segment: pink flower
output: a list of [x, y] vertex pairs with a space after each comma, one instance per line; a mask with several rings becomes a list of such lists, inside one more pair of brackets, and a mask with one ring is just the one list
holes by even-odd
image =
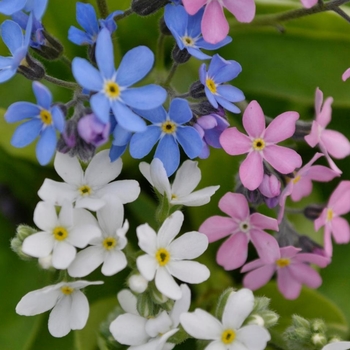
[[296, 299], [300, 293], [302, 284], [306, 285], [310, 288], [317, 288], [322, 284], [322, 280], [318, 273], [308, 265], [311, 263], [323, 267], [327, 266], [330, 261], [328, 257], [324, 257], [320, 255], [309, 253], [300, 253], [301, 249], [290, 246], [279, 248], [277, 241], [275, 240], [270, 246], [270, 255], [253, 261], [243, 266], [240, 272], [250, 272], [244, 277], [243, 282], [244, 287], [255, 290], [266, 284], [271, 278], [276, 271], [277, 273], [277, 283], [279, 291], [283, 294], [286, 299]]
[[253, 244], [261, 256], [269, 255], [270, 245], [275, 239], [270, 235], [262, 230], [267, 229], [278, 231], [278, 225], [276, 220], [258, 213], [250, 214], [248, 203], [246, 199], [242, 194], [229, 192], [223, 196], [219, 202], [219, 208], [231, 217], [213, 216], [204, 221], [198, 231], [204, 233], [208, 238], [209, 242], [213, 242], [225, 237], [230, 236], [220, 247], [217, 254], [217, 263], [225, 268], [225, 270], [233, 270], [243, 265], [247, 258], [249, 241], [251, 240]]
[[335, 171], [341, 174], [342, 172], [333, 161], [330, 156], [339, 159], [344, 158], [350, 154], [350, 142], [344, 135], [337, 131], [331, 130], [326, 130], [326, 127], [331, 120], [331, 115], [332, 111], [331, 106], [333, 100], [332, 96], [327, 98], [322, 107], [323, 99], [323, 92], [317, 87], [315, 95], [315, 112], [316, 116], [313, 122], [311, 131], [309, 135], [305, 136], [305, 140], [311, 147], [315, 147], [318, 144], [321, 151], [325, 156], [331, 168]]
[[224, 7], [234, 15], [239, 22], [251, 22], [255, 15], [255, 5], [254, 0], [182, 0], [183, 4], [186, 10], [190, 15], [194, 15], [196, 13], [204, 6], [206, 5], [201, 24], [201, 29], [204, 40], [210, 43], [215, 44], [219, 42], [225, 38], [229, 31], [229, 26], [224, 14], [223, 8]]
[[319, 218], [316, 219], [314, 223], [316, 231], [323, 226], [325, 226], [324, 235], [324, 248], [326, 253], [330, 258], [332, 255], [332, 245], [331, 237], [332, 233], [337, 244], [344, 244], [350, 242], [350, 227], [346, 219], [340, 217], [340, 215], [344, 215], [350, 211], [350, 181], [342, 181], [333, 192], [326, 207], [322, 212]]
[[343, 73], [342, 78], [342, 80], [345, 81], [350, 77], [350, 68], [349, 68]]
[[301, 0], [302, 3], [305, 8], [310, 8], [317, 4], [318, 0]]
[[243, 125], [248, 134], [248, 136], [238, 131], [235, 127], [224, 130], [220, 137], [220, 142], [224, 150], [231, 155], [238, 155], [248, 153], [247, 157], [240, 166], [239, 171], [240, 179], [243, 185], [250, 190], [255, 190], [262, 182], [264, 173], [263, 168], [263, 160], [266, 160], [274, 169], [283, 174], [289, 174], [302, 165], [302, 160], [299, 154], [294, 150], [284, 147], [275, 144], [290, 137], [294, 134], [296, 121], [299, 117], [298, 112], [286, 112], [278, 116], [265, 128], [265, 116], [260, 106], [256, 101], [252, 101], [247, 107], [243, 115]]
[[295, 173], [293, 178], [289, 181], [287, 185], [282, 192], [279, 203], [280, 205], [280, 209], [278, 217], [278, 222], [280, 223], [283, 217], [286, 198], [290, 195], [292, 200], [296, 202], [309, 195], [312, 191], [312, 181], [329, 182], [337, 176], [339, 176], [339, 174], [333, 170], [327, 167], [321, 165], [317, 165], [313, 166], [312, 164], [324, 154], [316, 153], [312, 159]]

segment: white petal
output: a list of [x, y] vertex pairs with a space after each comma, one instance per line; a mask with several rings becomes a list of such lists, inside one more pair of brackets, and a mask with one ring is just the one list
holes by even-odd
[[96, 211], [102, 208], [106, 203], [104, 199], [98, 198], [91, 196], [89, 197], [81, 197], [77, 198], [75, 208], [83, 208], [88, 209], [92, 211]]
[[191, 293], [190, 288], [185, 284], [180, 285], [180, 286], [182, 293], [182, 297], [175, 302], [173, 307], [169, 314], [171, 318], [173, 323], [172, 326], [173, 328], [178, 326], [180, 321], [180, 315], [188, 311], [190, 306], [191, 300]]
[[221, 334], [223, 330], [222, 324], [213, 316], [207, 312], [201, 309], [197, 309], [193, 312], [189, 313], [183, 313], [180, 317], [180, 322], [186, 332], [196, 339], [211, 340], [221, 339]]
[[110, 183], [105, 186], [97, 191], [96, 192], [96, 196], [102, 197], [106, 195], [110, 195], [118, 197], [123, 204], [128, 203], [135, 201], [138, 197], [140, 193], [140, 188], [139, 183], [135, 180], [119, 180]]
[[176, 205], [195, 206], [201, 206], [208, 203], [209, 202], [212, 195], [218, 190], [220, 186], [211, 186], [194, 192], [186, 196], [182, 197], [178, 197], [170, 201], [172, 205]]
[[69, 202], [65, 200], [63, 203], [58, 216], [59, 220], [59, 226], [64, 226], [62, 227], [68, 228], [72, 227], [74, 223], [73, 214], [74, 212], [72, 203]]
[[236, 339], [245, 345], [248, 349], [261, 350], [265, 350], [267, 342], [271, 339], [269, 332], [264, 328], [260, 326], [254, 325], [249, 325], [239, 329], [236, 333]]
[[157, 247], [159, 248], [163, 247], [164, 248], [168, 246], [175, 237], [180, 231], [184, 218], [183, 212], [177, 211], [170, 216], [166, 219], [159, 230], [157, 240], [158, 244]]
[[78, 195], [78, 190], [77, 192], [76, 186], [67, 184], [63, 182], [59, 182], [49, 179], [45, 179], [43, 184], [37, 193], [42, 200], [51, 202], [55, 205], [62, 205], [63, 201], [67, 199], [70, 203], [74, 201]]
[[236, 292], [231, 293], [228, 299], [224, 309], [222, 321], [224, 326], [228, 328], [239, 329], [244, 321], [246, 319], [253, 309], [254, 303], [254, 296], [251, 290], [244, 288]]
[[155, 284], [158, 290], [166, 296], [174, 300], [180, 299], [182, 296], [182, 292], [180, 288], [174, 279], [164, 267], [159, 267], [156, 273], [155, 280]]
[[85, 276], [89, 274], [93, 271], [100, 265], [101, 265], [104, 259], [104, 250], [102, 247], [92, 246], [79, 252], [76, 256], [73, 262], [69, 265], [68, 270], [69, 275], [73, 277], [81, 277]]
[[[204, 349], [207, 350], [226, 350], [228, 349], [226, 345], [221, 342], [223, 341], [219, 340], [217, 340], [212, 342]], [[233, 344], [232, 343], [228, 350], [247, 350], [246, 348], [238, 349], [232, 347]]]
[[124, 253], [118, 250], [115, 250], [110, 252], [105, 256], [105, 260], [101, 271], [103, 275], [108, 276], [114, 275], [124, 269], [127, 265], [127, 261]]
[[79, 248], [85, 248], [90, 241], [95, 238], [101, 236], [101, 232], [100, 230], [97, 226], [93, 225], [89, 224], [91, 225], [85, 225], [75, 226], [69, 233], [69, 237], [68, 235], [67, 242], [68, 242], [72, 245]]
[[171, 192], [170, 185], [166, 171], [163, 164], [161, 160], [157, 158], [154, 158], [151, 163], [150, 168], [150, 172], [152, 180], [154, 186], [161, 195], [166, 196], [170, 201], [171, 196]]
[[172, 192], [179, 197], [187, 196], [189, 194], [196, 188], [199, 183], [201, 179], [201, 172], [198, 166], [196, 161], [186, 160], [178, 170], [176, 174], [175, 179], [172, 185]]
[[56, 210], [53, 204], [49, 202], [44, 202], [40, 201], [37, 205], [34, 211], [34, 215], [33, 220], [37, 227], [39, 227], [41, 230], [51, 232], [56, 225], [57, 227], [57, 215]]
[[145, 329], [148, 335], [152, 338], [156, 337], [159, 334], [163, 334], [170, 330], [170, 329], [172, 325], [172, 321], [166, 311], [162, 311], [160, 314], [153, 318], [150, 318], [147, 322], [145, 326]]
[[67, 283], [63, 283], [61, 284], [66, 284], [75, 289], [81, 289], [86, 287], [90, 285], [100, 285], [104, 283], [103, 281], [90, 281], [82, 280], [78, 280], [76, 281]]
[[155, 231], [147, 224], [143, 224], [143, 225], [138, 226], [136, 230], [138, 239], [138, 244], [141, 249], [147, 253], [153, 256], [155, 255], [157, 248], [156, 244], [157, 236]]
[[146, 343], [149, 337], [145, 330], [145, 326], [147, 319], [137, 315], [127, 313], [117, 317], [110, 325], [110, 331], [115, 339], [121, 344], [130, 345], [138, 345]]
[[39, 232], [34, 234], [27, 237], [23, 242], [22, 249], [24, 253], [34, 257], [41, 258], [48, 256], [52, 251], [54, 244], [54, 239], [52, 234], [47, 232]]
[[157, 263], [156, 259], [148, 255], [143, 255], [138, 257], [136, 261], [138, 270], [145, 279], [149, 281], [153, 280], [154, 278], [157, 267]]
[[153, 188], [154, 186], [151, 176], [150, 168], [150, 164], [149, 164], [145, 162], [141, 162], [140, 164], [139, 162], [139, 169], [142, 174], [151, 185]]
[[117, 296], [119, 303], [122, 308], [126, 313], [130, 313], [135, 315], [139, 315], [138, 311], [137, 310], [137, 299], [133, 293], [129, 290], [128, 289], [124, 289], [119, 292]]
[[109, 150], [104, 150], [99, 152], [93, 157], [88, 166], [85, 172], [85, 179], [88, 184], [93, 186], [100, 187], [105, 185], [116, 178], [120, 174], [122, 167], [122, 161], [120, 157], [115, 161], [111, 163], [109, 156]]
[[172, 258], [177, 260], [188, 259], [192, 259], [196, 258], [202, 254], [207, 250], [208, 244], [208, 239], [206, 235], [195, 231], [189, 232], [184, 234], [172, 242], [169, 247], [169, 251]]
[[62, 337], [68, 334], [71, 330], [70, 325], [70, 321], [72, 304], [72, 300], [71, 296], [63, 296], [56, 305], [53, 309], [50, 314], [48, 324], [49, 333], [55, 337]]
[[346, 350], [350, 349], [350, 342], [348, 341], [342, 341], [340, 342], [334, 342], [327, 345], [322, 348], [322, 350]]
[[83, 172], [80, 163], [76, 157], [72, 157], [67, 154], [64, 154], [57, 151], [55, 159], [54, 164], [55, 169], [58, 174], [66, 183], [71, 184], [77, 186], [81, 185], [83, 181]]
[[81, 209], [74, 209], [73, 213], [74, 219], [74, 224], [75, 226], [80, 225], [93, 225], [97, 227], [98, 227], [98, 223], [96, 219], [93, 214], [92, 215], [89, 211], [79, 208]]
[[123, 223], [124, 215], [124, 208], [120, 200], [116, 197], [109, 196], [104, 198], [106, 202], [105, 206], [101, 208], [101, 209], [97, 211], [97, 216], [98, 222], [103, 232], [103, 236], [115, 236], [117, 229], [121, 228]]
[[168, 271], [175, 277], [182, 281], [187, 283], [196, 284], [201, 283], [209, 278], [210, 272], [208, 268], [204, 265], [200, 263], [193, 261], [172, 261], [167, 264]]
[[88, 301], [86, 297], [81, 291], [77, 290], [73, 292], [72, 297], [71, 311], [70, 328], [73, 330], [78, 330], [84, 328], [86, 324], [88, 318], [89, 312], [89, 305]]
[[52, 265], [57, 269], [66, 269], [71, 264], [74, 259], [76, 255], [76, 248], [64, 241], [56, 241], [55, 244], [52, 255]]

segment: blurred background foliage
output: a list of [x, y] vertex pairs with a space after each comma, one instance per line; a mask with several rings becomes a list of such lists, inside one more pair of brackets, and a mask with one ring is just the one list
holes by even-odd
[[[323, 91], [325, 97], [334, 96], [333, 117], [330, 128], [340, 130], [350, 139], [350, 82], [343, 83], [340, 76], [350, 65], [350, 24], [335, 13], [322, 13], [282, 23], [278, 26], [259, 26], [238, 24], [229, 13], [233, 43], [218, 51], [224, 58], [237, 60], [243, 67], [242, 73], [231, 84], [243, 90], [248, 101], [257, 100], [261, 105], [266, 115], [274, 117], [285, 111], [291, 110], [299, 112], [302, 120], [312, 120], [314, 113], [314, 97], [316, 86]], [[1, 286], [0, 291], [0, 348], [6, 350], [76, 349], [91, 350], [97, 349], [97, 326], [116, 305], [115, 295], [124, 285], [127, 271], [108, 278], [102, 277], [98, 271], [87, 277], [90, 281], [104, 279], [105, 285], [88, 287], [87, 295], [91, 303], [91, 312], [87, 327], [81, 331], [73, 332], [61, 339], [52, 338], [47, 331], [48, 314], [32, 317], [17, 316], [15, 306], [24, 294], [55, 282], [57, 276], [47, 271], [39, 270], [36, 261], [23, 262], [11, 251], [9, 243], [19, 223], [33, 225], [32, 218], [33, 211], [38, 201], [37, 191], [46, 177], [59, 180], [52, 167], [39, 167], [35, 157], [35, 145], [22, 149], [14, 149], [9, 143], [16, 125], [7, 125], [2, 116], [0, 122], [0, 265]], [[321, 271], [324, 283], [318, 291], [304, 290], [298, 300], [292, 301], [284, 300], [273, 282], [254, 294], [272, 297], [271, 307], [282, 316], [279, 322], [272, 335], [278, 344], [281, 340], [277, 333], [290, 325], [290, 316], [295, 313], [307, 318], [323, 317], [331, 330], [349, 339], [350, 307], [350, 246], [335, 246], [332, 264]], [[212, 150], [210, 158], [198, 161], [202, 172], [201, 187], [220, 184], [220, 189], [205, 207], [185, 208], [186, 222], [183, 232], [196, 229], [209, 216], [221, 213], [216, 204], [225, 192], [233, 190], [235, 177], [242, 157], [230, 157], [221, 150]], [[160, 13], [144, 18], [133, 15], [119, 21], [114, 40], [115, 44], [116, 68], [124, 52], [138, 45], [148, 45], [155, 53]], [[127, 154], [123, 156], [124, 167], [120, 178], [134, 178], [140, 181], [143, 192], [137, 201], [126, 206], [126, 217], [132, 225], [127, 236], [136, 248], [135, 229], [139, 224], [146, 222], [154, 224], [153, 215], [156, 203], [148, 184], [141, 176], [138, 169], [138, 162]], [[75, 1], [50, 0], [43, 22], [48, 31], [64, 44], [66, 56], [71, 59], [76, 56], [85, 57], [87, 49], [68, 42], [67, 33], [70, 25], [78, 26], [75, 17]], [[218, 295], [228, 286], [239, 286], [239, 272], [226, 272], [215, 264], [215, 254], [220, 243], [212, 244], [201, 260], [211, 268], [211, 277], [207, 282], [193, 288], [195, 297], [201, 295], [194, 305], [212, 309]], [[11, 103], [18, 101], [35, 101], [30, 83], [20, 74], [0, 86], [0, 103], [1, 115]], [[178, 92], [186, 92], [193, 81], [198, 80], [198, 69], [201, 63], [193, 57], [187, 64], [180, 66], [173, 80], [174, 86]], [[286, 11], [301, 7], [300, 1], [276, 0], [257, 0], [257, 16]], [[328, 184], [315, 184], [313, 195], [294, 206], [301, 207], [309, 203], [325, 203], [339, 180], [337, 179]], [[322, 243], [322, 232], [315, 233], [311, 222], [296, 215], [290, 217], [298, 231]], [[73, 81], [72, 73], [62, 62], [44, 62], [49, 75]], [[43, 82], [51, 89], [55, 100], [65, 103], [71, 99], [71, 91]], [[108, 0], [110, 10], [126, 10], [130, 4], [130, 0]], [[293, 144], [307, 162], [315, 152], [303, 143]], [[350, 166], [349, 159], [336, 162], [343, 171], [343, 179], [350, 179]], [[166, 39], [166, 55], [165, 70], [170, 68], [170, 54], [174, 41], [170, 37]], [[154, 81], [167, 74], [163, 68], [152, 72], [142, 83]], [[231, 125], [241, 126], [241, 115], [230, 115]], [[0, 42], [0, 55], [7, 56], [7, 48]], [[189, 342], [176, 348], [193, 349], [193, 343]], [[341, 7], [350, 14], [350, 7]]]

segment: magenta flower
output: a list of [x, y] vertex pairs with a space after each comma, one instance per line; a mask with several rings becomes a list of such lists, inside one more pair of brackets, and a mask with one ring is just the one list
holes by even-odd
[[292, 200], [296, 202], [301, 200], [304, 197], [309, 196], [312, 191], [312, 181], [324, 182], [328, 182], [332, 180], [337, 176], [339, 176], [339, 174], [333, 170], [327, 167], [320, 165], [314, 165], [312, 164], [324, 154], [320, 153], [316, 153], [312, 159], [305, 165], [297, 171], [295, 173], [293, 178], [289, 181], [287, 185], [282, 192], [279, 203], [280, 205], [280, 209], [278, 217], [278, 222], [280, 223], [283, 217], [286, 198], [290, 195]]
[[243, 185], [250, 190], [255, 190], [262, 182], [264, 173], [263, 168], [263, 160], [266, 160], [274, 169], [283, 174], [289, 174], [302, 165], [302, 160], [299, 154], [294, 150], [284, 147], [275, 144], [290, 137], [294, 134], [296, 121], [299, 117], [298, 112], [286, 112], [278, 116], [265, 128], [265, 116], [260, 106], [257, 101], [252, 101], [247, 107], [243, 115], [243, 125], [248, 134], [248, 136], [238, 131], [235, 127], [224, 130], [220, 137], [220, 142], [224, 150], [231, 155], [238, 155], [248, 153], [247, 157], [240, 166], [239, 171], [240, 178]]
[[330, 156], [339, 159], [344, 158], [350, 154], [350, 142], [344, 135], [337, 131], [325, 129], [331, 120], [331, 115], [332, 111], [331, 106], [333, 99], [332, 97], [328, 97], [323, 104], [323, 92], [317, 87], [315, 95], [315, 111], [316, 117], [312, 124], [311, 133], [305, 137], [305, 141], [312, 147], [314, 147], [318, 144], [321, 151], [325, 156], [331, 168], [340, 174], [343, 173], [336, 165]]
[[204, 40], [210, 43], [215, 44], [225, 39], [229, 31], [229, 26], [224, 14], [223, 8], [225, 8], [233, 14], [239, 22], [251, 22], [255, 15], [255, 4], [254, 0], [182, 0], [183, 4], [187, 12], [191, 15], [195, 14], [204, 6], [206, 6], [204, 12], [201, 23], [201, 29]]
[[301, 249], [291, 246], [279, 248], [277, 241], [275, 239], [269, 250], [270, 255], [263, 258], [257, 259], [243, 266], [240, 272], [250, 272], [244, 277], [243, 282], [244, 287], [255, 290], [263, 286], [271, 279], [275, 272], [277, 272], [277, 283], [279, 291], [283, 294], [286, 299], [295, 299], [299, 296], [303, 283], [310, 288], [317, 288], [322, 284], [322, 280], [319, 274], [308, 265], [311, 263], [323, 267], [327, 266], [331, 260], [327, 257], [310, 253], [300, 253]]
[[350, 231], [349, 222], [340, 216], [350, 212], [350, 181], [341, 181], [330, 197], [329, 202], [322, 212], [319, 218], [316, 219], [314, 223], [316, 232], [323, 226], [325, 226], [324, 233], [324, 249], [327, 255], [330, 257], [332, 256], [332, 244], [331, 237], [332, 233], [337, 244], [344, 244], [350, 242]]
[[270, 253], [270, 245], [275, 239], [263, 230], [268, 229], [278, 231], [278, 225], [276, 220], [259, 213], [250, 214], [248, 203], [246, 199], [242, 194], [229, 192], [223, 196], [219, 202], [219, 208], [231, 217], [213, 216], [204, 221], [200, 227], [199, 232], [203, 233], [207, 236], [210, 243], [228, 236], [230, 237], [222, 244], [217, 253], [217, 263], [225, 268], [225, 270], [233, 270], [243, 265], [247, 259], [248, 249], [248, 244], [250, 239], [261, 256], [268, 257]]

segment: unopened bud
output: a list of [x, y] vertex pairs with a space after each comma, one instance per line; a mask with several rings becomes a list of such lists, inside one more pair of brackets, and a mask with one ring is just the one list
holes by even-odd
[[312, 122], [308, 122], [300, 120], [297, 120], [296, 125], [295, 131], [292, 137], [294, 140], [301, 141], [305, 141], [304, 137], [310, 134], [311, 130]]
[[137, 293], [141, 293], [145, 292], [148, 286], [148, 282], [142, 275], [138, 274], [134, 274], [128, 279], [128, 283], [129, 287], [133, 292]]
[[17, 72], [25, 76], [27, 79], [32, 80], [41, 80], [45, 75], [45, 70], [43, 65], [37, 60], [32, 57], [28, 54], [27, 54], [25, 58], [21, 61], [19, 66]]
[[146, 16], [151, 14], [157, 11], [166, 5], [169, 1], [167, 0], [133, 0], [131, 4], [132, 11], [141, 16]]
[[304, 208], [303, 213], [306, 218], [313, 221], [317, 219], [321, 214], [324, 208], [324, 206], [315, 204], [313, 204]]
[[26, 260], [31, 260], [34, 258], [24, 253], [22, 250], [23, 241], [29, 236], [33, 234], [38, 232], [37, 230], [29, 226], [25, 225], [19, 225], [17, 228], [16, 235], [11, 241], [11, 247], [12, 249], [21, 259]]
[[188, 49], [184, 49], [180, 50], [180, 49], [176, 43], [172, 51], [172, 57], [175, 62], [179, 64], [182, 64], [187, 62], [191, 57], [191, 56], [187, 50]]
[[232, 289], [234, 288], [228, 288], [220, 295], [216, 309], [215, 314], [216, 318], [221, 319], [222, 319], [223, 313], [228, 299], [231, 294], [236, 292]]
[[197, 80], [199, 81], [195, 81], [190, 87], [189, 91], [192, 98], [198, 99], [206, 97], [204, 86], [201, 82], [201, 81]]
[[41, 258], [38, 259], [39, 266], [40, 265], [43, 269], [47, 270], [53, 267], [52, 264], [52, 254], [49, 255], [45, 257]]
[[163, 16], [162, 16], [159, 22], [159, 27], [161, 34], [165, 35], [167, 36], [172, 35], [172, 34], [166, 24]]
[[137, 296], [137, 310], [142, 317], [148, 317], [153, 316], [157, 314], [159, 310], [159, 306], [153, 303], [152, 299], [149, 294], [150, 293], [142, 293]]
[[314, 345], [319, 346], [323, 346], [327, 344], [327, 340], [324, 334], [318, 333], [316, 333], [312, 335], [311, 340]]
[[151, 284], [150, 285], [149, 292], [153, 302], [156, 304], [160, 304], [160, 305], [165, 303], [168, 301], [168, 297], [167, 297], [158, 290], [153, 283]]
[[84, 116], [78, 121], [77, 127], [78, 133], [83, 140], [87, 143], [98, 147], [104, 144], [108, 141], [109, 137], [110, 129], [110, 123], [103, 124], [95, 115], [96, 114], [91, 113]]
[[43, 44], [36, 48], [33, 48], [40, 56], [48, 60], [55, 60], [59, 58], [62, 54], [64, 49], [62, 44], [57, 39], [53, 37], [44, 29], [42, 33], [45, 39]]

